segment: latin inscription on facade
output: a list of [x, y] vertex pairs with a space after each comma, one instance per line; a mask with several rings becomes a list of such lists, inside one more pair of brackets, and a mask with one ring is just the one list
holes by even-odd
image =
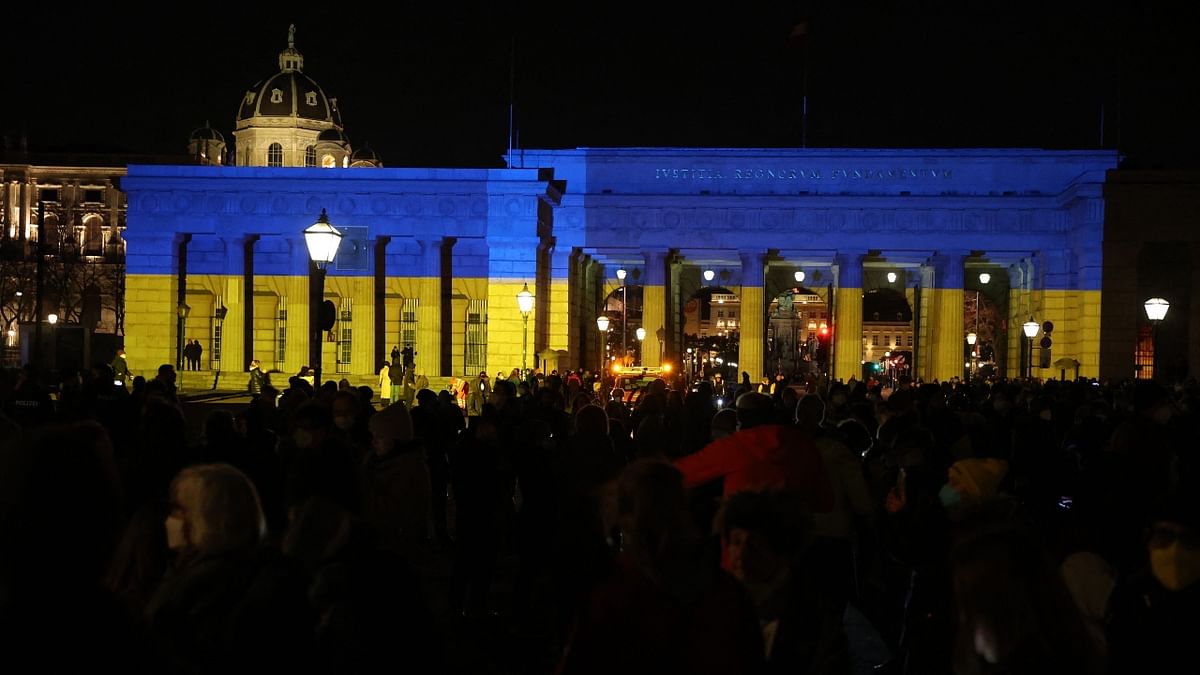
[[917, 168], [803, 168], [781, 167], [764, 168], [747, 167], [728, 169], [684, 168], [655, 168], [655, 180], [771, 180], [794, 181], [881, 180], [948, 179], [953, 178], [953, 169]]

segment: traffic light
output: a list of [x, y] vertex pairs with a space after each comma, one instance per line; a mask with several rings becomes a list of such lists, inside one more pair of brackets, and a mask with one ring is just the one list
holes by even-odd
[[1040, 342], [1039, 367], [1044, 369], [1050, 367], [1052, 355], [1052, 339], [1050, 335], [1053, 329], [1053, 323], [1049, 321], [1045, 321], [1042, 325], [1044, 336]]
[[818, 340], [823, 344], [828, 344], [830, 340], [831, 336], [831, 332], [828, 325], [822, 325], [818, 331]]

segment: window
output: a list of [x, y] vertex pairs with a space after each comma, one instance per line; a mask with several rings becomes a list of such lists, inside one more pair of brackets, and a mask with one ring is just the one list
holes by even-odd
[[286, 306], [287, 300], [286, 296], [279, 296], [279, 308], [277, 312], [276, 327], [276, 367], [281, 368], [285, 362], [287, 338], [287, 311]]
[[[222, 346], [222, 325], [223, 321], [214, 316], [214, 320], [212, 324], [211, 348], [209, 352], [211, 363], [211, 369], [220, 371], [220, 365]], [[214, 307], [223, 307], [223, 302], [221, 296], [216, 296], [215, 299]]]
[[888, 347], [891, 343], [890, 342], [890, 336], [885, 335], [883, 339], [883, 345]]
[[268, 147], [267, 158], [267, 166], [272, 167], [283, 167], [283, 150], [281, 144], [277, 143], [273, 143]]
[[913, 335], [909, 334], [907, 337], [907, 346], [912, 348], [913, 344]]
[[322, 168], [336, 168], [336, 159], [331, 155], [327, 154], [322, 157], [321, 164]]
[[316, 147], [311, 145], [306, 148], [305, 155], [305, 167], [317, 167], [316, 156]]
[[[1135, 379], [1154, 379], [1154, 346], [1150, 325], [1141, 325], [1138, 330], [1138, 334], [1134, 356], [1135, 363], [1134, 367]], [[1026, 357], [1032, 359], [1032, 355]]]
[[402, 349], [409, 348], [416, 350], [416, 337], [418, 324], [417, 320], [418, 306], [418, 299], [414, 298], [404, 298], [401, 314], [400, 331], [400, 338]]
[[87, 203], [103, 203], [104, 189], [85, 189], [84, 192], [83, 201]]
[[350, 298], [343, 298], [341, 310], [339, 315], [338, 332], [338, 350], [337, 373], [349, 373], [351, 369], [352, 353], [352, 315]]
[[85, 255], [102, 255], [104, 246], [103, 223], [102, 218], [95, 216], [90, 216], [84, 222], [84, 251]]
[[878, 346], [879, 344], [879, 338], [878, 334], [874, 334], [873, 336], [872, 334], [872, 343], [871, 341], [872, 346]]
[[39, 192], [39, 200], [46, 202], [59, 202], [59, 188], [42, 188]]
[[729, 318], [736, 318], [736, 310], [730, 310], [729, 314]]
[[487, 300], [469, 300], [467, 312], [465, 368], [468, 375], [472, 375], [486, 370], [487, 366], [486, 356], [487, 346]]

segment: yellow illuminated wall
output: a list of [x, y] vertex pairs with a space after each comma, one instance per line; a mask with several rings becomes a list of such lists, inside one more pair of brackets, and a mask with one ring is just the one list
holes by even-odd
[[955, 377], [961, 378], [964, 372], [965, 344], [965, 335], [963, 325], [964, 295], [962, 288], [935, 288], [927, 291], [931, 296], [931, 310], [930, 317], [931, 325], [936, 327], [931, 336], [932, 348], [932, 364], [929, 376], [939, 381], [945, 381]]
[[862, 368], [862, 320], [863, 292], [861, 288], [838, 287], [835, 292], [835, 320], [833, 336], [834, 362], [830, 379], [846, 382], [852, 377], [857, 380], [861, 378]]

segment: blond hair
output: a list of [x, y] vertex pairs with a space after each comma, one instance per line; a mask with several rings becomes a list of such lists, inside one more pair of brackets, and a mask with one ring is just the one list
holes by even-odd
[[172, 482], [170, 494], [174, 504], [182, 508], [189, 546], [199, 555], [212, 556], [235, 552], [249, 552], [265, 538], [266, 523], [258, 494], [253, 484], [243, 472], [228, 464], [220, 463], [189, 466], [180, 471]]

